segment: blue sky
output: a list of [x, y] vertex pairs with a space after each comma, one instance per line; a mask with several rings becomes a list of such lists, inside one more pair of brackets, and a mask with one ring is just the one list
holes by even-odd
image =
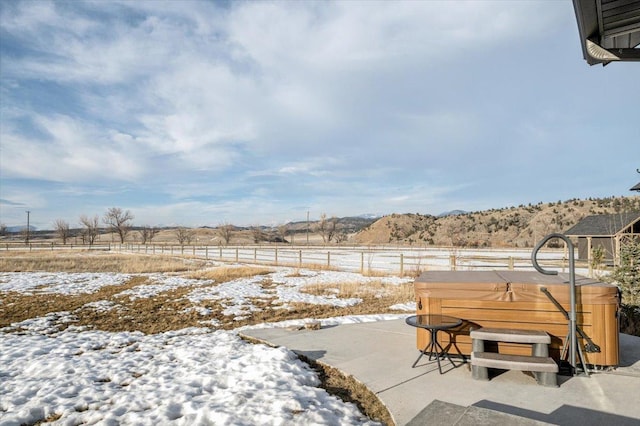
[[254, 2], [0, 1], [0, 222], [9, 226], [25, 224], [28, 209], [33, 226], [50, 230], [57, 218], [77, 226], [80, 215], [103, 215], [110, 206], [131, 210], [136, 225], [278, 224], [310, 217], [400, 213], [436, 214], [453, 209], [474, 210], [578, 198], [626, 195], [640, 177], [640, 63], [620, 63], [591, 67], [583, 60], [571, 1]]

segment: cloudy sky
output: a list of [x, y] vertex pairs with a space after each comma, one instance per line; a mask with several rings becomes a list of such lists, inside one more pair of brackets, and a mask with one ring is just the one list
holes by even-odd
[[34, 1], [0, 2], [1, 44], [0, 223], [24, 226], [28, 209], [32, 225], [49, 230], [57, 218], [76, 226], [80, 215], [102, 215], [110, 206], [131, 210], [136, 225], [276, 224], [318, 216], [402, 213], [436, 214], [453, 209], [476, 210], [522, 204], [614, 195], [633, 195], [628, 189], [640, 180], [640, 63], [626, 63], [589, 67], [583, 59], [571, 1], [252, 2], [176, 1]]

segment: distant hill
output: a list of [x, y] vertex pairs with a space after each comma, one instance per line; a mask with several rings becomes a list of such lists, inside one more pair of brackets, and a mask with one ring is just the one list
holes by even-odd
[[[380, 218], [378, 216], [361, 215], [363, 216], [354, 216], [338, 218], [327, 218], [327, 220], [336, 219], [340, 231], [349, 234], [357, 232], [370, 225]], [[312, 232], [318, 227], [319, 221], [315, 220], [308, 223], [305, 221], [291, 222], [284, 225], [289, 233], [301, 233], [307, 231], [307, 225]]]
[[466, 247], [532, 247], [544, 236], [550, 233], [566, 231], [586, 216], [596, 214], [613, 214], [625, 211], [640, 211], [640, 196], [580, 200], [576, 199], [547, 203], [530, 204], [476, 212], [466, 212], [437, 217], [432, 215], [410, 214], [394, 214], [382, 217], [352, 237], [351, 241], [360, 244], [384, 244], [389, 243], [443, 245]]
[[[5, 232], [10, 233], [19, 233], [25, 231], [27, 227], [25, 226], [10, 226], [6, 227]], [[37, 228], [33, 226], [29, 226], [29, 228], [30, 232], [34, 232], [37, 231]]]
[[[547, 203], [530, 204], [475, 212], [455, 210], [436, 216], [425, 214], [392, 214], [378, 218], [367, 215], [337, 218], [327, 216], [326, 221], [334, 221], [336, 226], [329, 243], [342, 242], [365, 245], [374, 244], [386, 244], [427, 245], [469, 247], [533, 247], [545, 235], [555, 232], [564, 232], [588, 215], [640, 211], [640, 196], [630, 196], [583, 200], [577, 199]], [[320, 231], [320, 220], [292, 222], [276, 227], [267, 226], [247, 227], [233, 226], [230, 244], [251, 244], [256, 242], [275, 243], [298, 243], [324, 244], [330, 234]], [[225, 244], [217, 227], [193, 228], [193, 244]], [[154, 243], [177, 243], [176, 231], [178, 227], [155, 228], [158, 232], [153, 239]], [[59, 238], [53, 230], [40, 231], [31, 226], [32, 240], [55, 241]], [[24, 226], [7, 227], [4, 238], [17, 238]], [[133, 227], [126, 241], [140, 241], [140, 227]], [[118, 240], [116, 236], [103, 230], [99, 239], [102, 242], [114, 242]], [[72, 229], [73, 243], [80, 243], [81, 229]]]

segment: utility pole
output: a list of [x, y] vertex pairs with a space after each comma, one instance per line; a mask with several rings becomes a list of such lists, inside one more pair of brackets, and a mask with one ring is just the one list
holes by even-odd
[[30, 234], [30, 211], [26, 211], [27, 215], [27, 219], [26, 238], [26, 242], [27, 246], [29, 244]]
[[306, 242], [308, 246], [309, 244], [309, 209], [307, 212], [306, 235]]

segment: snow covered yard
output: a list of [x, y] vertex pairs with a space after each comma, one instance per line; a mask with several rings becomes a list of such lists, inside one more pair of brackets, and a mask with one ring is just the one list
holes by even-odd
[[[59, 272], [0, 273], [0, 425], [33, 424], [44, 421], [65, 425], [94, 424], [374, 424], [351, 403], [346, 403], [322, 389], [317, 374], [286, 349], [250, 344], [237, 336], [238, 327], [264, 327], [271, 318], [281, 326], [300, 325], [317, 317], [327, 324], [334, 324], [399, 318], [416, 309], [412, 303], [396, 303], [393, 309], [379, 307], [392, 301], [385, 293], [387, 288], [406, 286], [411, 280], [392, 277], [365, 277], [356, 273], [269, 267], [270, 271], [220, 282], [210, 279], [197, 279], [188, 274], [63, 273]], [[376, 289], [362, 292], [364, 297], [344, 297], [340, 287], [346, 284]], [[371, 301], [380, 302], [374, 315], [361, 306]], [[19, 312], [23, 313], [20, 321], [8, 321]], [[327, 314], [340, 315], [326, 319]]]

